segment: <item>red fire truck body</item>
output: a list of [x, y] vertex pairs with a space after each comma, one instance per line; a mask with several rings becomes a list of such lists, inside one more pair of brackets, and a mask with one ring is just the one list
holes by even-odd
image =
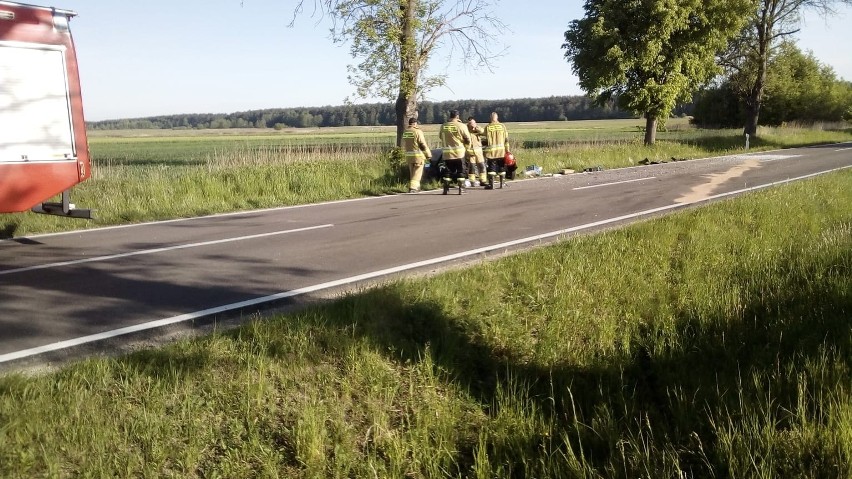
[[[16, 212], [31, 209], [37, 212], [90, 218], [89, 210], [76, 210], [70, 203], [68, 189], [90, 177], [90, 164], [76, 55], [68, 21], [77, 14], [71, 11], [4, 1], [0, 0], [0, 212]], [[62, 202], [46, 202], [57, 195], [62, 195]]]

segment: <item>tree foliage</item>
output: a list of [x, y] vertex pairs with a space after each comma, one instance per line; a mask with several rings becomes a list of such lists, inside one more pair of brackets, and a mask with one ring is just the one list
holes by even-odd
[[[454, 59], [460, 59], [460, 64], [452, 66], [457, 69], [468, 66], [489, 68], [498, 53], [494, 34], [506, 27], [490, 11], [492, 2], [485, 0], [314, 0], [314, 6], [332, 19], [332, 38], [336, 43], [350, 43], [350, 53], [359, 63], [348, 66], [349, 78], [358, 98], [385, 98], [395, 103], [398, 144], [408, 117], [415, 116], [418, 102], [428, 90], [446, 83], [447, 73], [430, 73], [429, 64], [439, 50], [447, 53], [447, 65], [453, 65]], [[295, 13], [301, 13], [306, 0], [298, 0]]]
[[[847, 116], [852, 105], [852, 84], [839, 79], [831, 67], [822, 63], [810, 52], [803, 52], [791, 41], [783, 41], [775, 48], [767, 64], [767, 73], [761, 107], [761, 124], [778, 125], [786, 122], [841, 121]], [[747, 110], [741, 96], [740, 85], [748, 81], [741, 78], [742, 72], [734, 72], [719, 85], [701, 92], [697, 97], [694, 113], [694, 121], [700, 125], [711, 126], [739, 127], [747, 120]]]
[[572, 22], [565, 34], [565, 58], [571, 62], [584, 90], [601, 101], [616, 99], [620, 107], [645, 115], [647, 122], [645, 143], [654, 144], [657, 120], [664, 121], [678, 103], [690, 101], [694, 92], [720, 71], [715, 62], [716, 53], [724, 49], [730, 37], [741, 29], [743, 16], [751, 8], [751, 0], [586, 0], [585, 17]]
[[766, 87], [764, 106], [764, 115], [766, 123], [775, 125], [796, 120], [813, 120], [836, 121], [842, 120], [846, 107], [851, 106], [848, 85], [838, 80], [834, 71], [830, 66], [820, 63], [812, 52], [803, 53], [791, 42], [783, 42], [779, 47], [770, 68], [768, 81]]
[[[87, 128], [95, 130], [137, 129], [197, 129], [220, 128], [302, 128], [356, 126], [389, 126], [395, 124], [395, 105], [384, 103], [369, 103], [332, 106], [265, 109], [231, 113], [166, 115], [142, 118], [107, 120], [87, 123]], [[419, 104], [419, 118], [423, 124], [441, 124], [445, 119], [445, 112], [454, 109], [459, 110], [463, 117], [472, 116], [486, 123], [492, 111], [498, 111], [501, 119], [509, 122], [582, 120], [595, 119], [629, 118], [631, 113], [617, 109], [613, 103], [595, 105], [590, 98], [583, 96], [553, 96], [555, 97], [494, 100], [466, 100], [439, 102], [424, 101]]]

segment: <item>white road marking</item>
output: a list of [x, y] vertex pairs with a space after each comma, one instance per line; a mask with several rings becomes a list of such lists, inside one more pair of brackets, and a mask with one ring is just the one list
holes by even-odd
[[143, 323], [136, 325], [72, 339], [0, 355], [0, 363], [2, 363], [124, 335], [197, 319], [203, 317], [323, 290], [441, 263], [555, 237], [587, 229], [684, 207], [690, 205], [788, 183], [851, 168], [852, 166], [846, 166], [811, 174], [715, 195], [690, 203], [674, 203], [669, 205], [542, 234], [445, 256], [371, 272], [248, 300]]
[[183, 249], [199, 247], [260, 238], [332, 227], [332, 223], [323, 225], [287, 230], [230, 238], [158, 248], [81, 259], [32, 266], [0, 271], [0, 276], [37, 270], [95, 262], [99, 262], [128, 257], [159, 253]]
[[763, 162], [769, 162], [799, 157], [803, 155], [760, 155], [754, 154], [756, 155], [747, 155], [746, 158], [751, 159], [757, 160]]
[[835, 152], [839, 152], [844, 151], [852, 150], [852, 148], [845, 148], [841, 149], [835, 150]]
[[637, 179], [627, 180], [615, 182], [600, 184], [582, 187], [573, 188], [573, 190], [582, 190], [615, 185], [629, 183], [648, 180], [657, 178], [652, 176], [652, 177], [641, 178]]

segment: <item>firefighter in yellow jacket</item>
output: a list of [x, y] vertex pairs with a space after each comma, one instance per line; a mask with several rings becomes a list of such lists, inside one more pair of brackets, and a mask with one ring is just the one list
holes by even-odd
[[420, 186], [425, 162], [431, 160], [431, 150], [426, 142], [424, 134], [418, 127], [418, 123], [415, 117], [408, 120], [408, 126], [404, 131], [402, 135], [402, 146], [409, 168], [410, 176], [409, 193], [416, 193], [420, 191]]
[[467, 147], [472, 142], [466, 125], [461, 122], [459, 118], [459, 112], [456, 110], [451, 110], [448, 121], [441, 126], [440, 135], [442, 146], [442, 158], [447, 171], [444, 174], [444, 194], [448, 193], [449, 185], [453, 180], [457, 181], [461, 192], [461, 188], [466, 180], [466, 172], [465, 163], [467, 151]]
[[493, 189], [495, 177], [499, 176], [500, 185], [502, 186], [506, 176], [505, 165], [505, 159], [506, 153], [509, 149], [508, 141], [509, 137], [507, 129], [499, 120], [498, 114], [492, 111], [490, 123], [485, 128], [485, 133], [487, 144], [483, 149], [487, 164], [488, 176], [488, 185], [486, 188]]
[[483, 154], [483, 150], [481, 137], [486, 133], [484, 129], [477, 125], [475, 120], [472, 116], [468, 118], [467, 127], [471, 137], [471, 143], [467, 151], [469, 164], [468, 180], [475, 186], [480, 186], [480, 180], [483, 186], [487, 183], [486, 166], [485, 160]]

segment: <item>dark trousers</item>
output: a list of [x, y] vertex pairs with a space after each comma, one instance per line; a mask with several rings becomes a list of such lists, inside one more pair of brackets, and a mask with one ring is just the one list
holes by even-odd
[[452, 179], [465, 179], [467, 175], [465, 161], [464, 159], [446, 159], [442, 161], [444, 161], [447, 171], [444, 177], [448, 177]]
[[493, 172], [498, 173], [505, 172], [505, 158], [486, 158], [487, 168], [487, 172]]

